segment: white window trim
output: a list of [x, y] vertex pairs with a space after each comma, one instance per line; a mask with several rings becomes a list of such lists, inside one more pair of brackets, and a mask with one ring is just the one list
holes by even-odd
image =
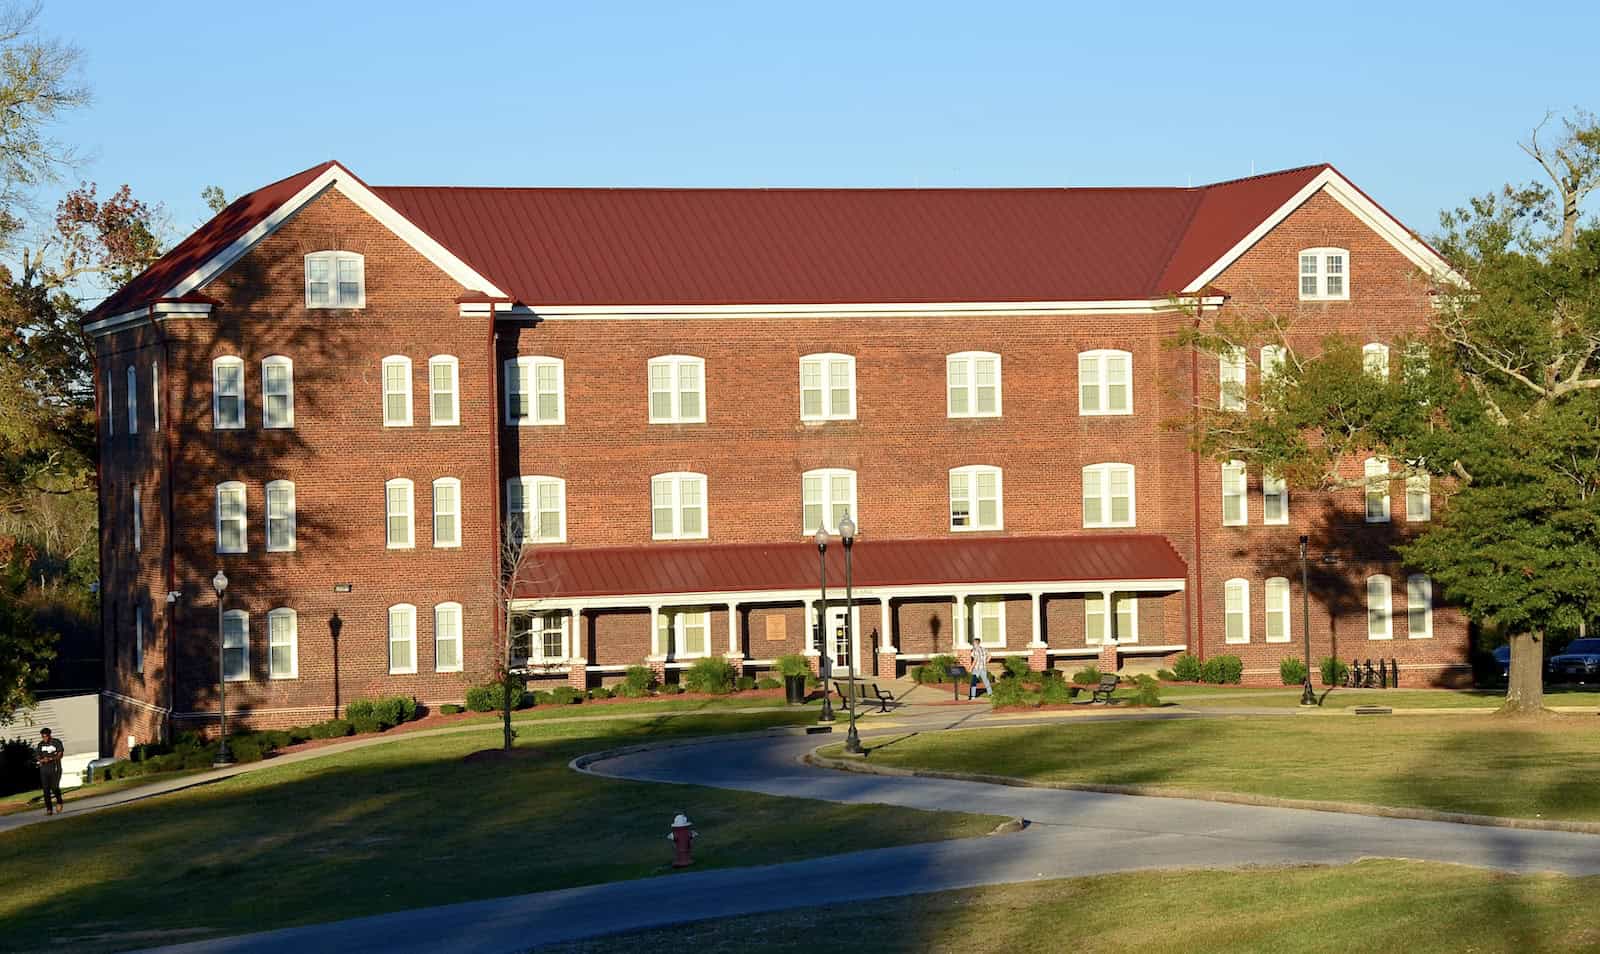
[[151, 367], [152, 431], [159, 431], [161, 424], [161, 403], [159, 362], [153, 361]]
[[143, 674], [144, 670], [144, 625], [145, 609], [143, 603], [137, 603], [134, 608], [135, 624], [134, 659], [136, 673]]
[[[267, 612], [267, 655], [269, 679], [275, 680], [298, 679], [298, 614], [293, 608], [280, 607]], [[273, 627], [274, 619], [289, 619], [289, 646], [290, 668], [289, 672], [281, 674], [273, 672], [272, 651], [274, 647], [273, 638]]]
[[[705, 474], [694, 472], [668, 472], [651, 475], [650, 488], [650, 523], [653, 540], [682, 540], [707, 539], [709, 535], [709, 505], [708, 482]], [[697, 482], [700, 490], [701, 530], [698, 534], [687, 534], [682, 531], [682, 491], [686, 482]], [[673, 527], [670, 533], [660, 534], [656, 532], [654, 519], [655, 501], [654, 497], [655, 483], [659, 480], [671, 480]]]
[[[648, 422], [652, 424], [670, 424], [705, 423], [708, 404], [708, 384], [705, 372], [705, 362], [703, 358], [687, 355], [661, 355], [650, 358], [647, 363], [646, 390]], [[671, 371], [669, 384], [672, 408], [669, 416], [659, 418], [655, 415], [652, 398], [654, 393], [651, 379], [653, 368], [663, 364], [669, 366]], [[696, 366], [698, 373], [700, 402], [699, 413], [696, 417], [683, 416], [681, 402], [682, 394], [680, 368], [689, 365]]]
[[[1132, 353], [1118, 349], [1097, 349], [1078, 353], [1079, 416], [1125, 416], [1133, 414], [1133, 389], [1134, 385]], [[1110, 397], [1109, 366], [1112, 359], [1121, 357], [1127, 362], [1126, 386], [1127, 390], [1127, 408], [1122, 410], [1110, 409]], [[1096, 387], [1099, 406], [1098, 410], [1085, 409], [1083, 402], [1083, 383], [1085, 362], [1094, 364], [1096, 371]]]
[[[505, 384], [505, 423], [509, 426], [555, 426], [564, 425], [564, 360], [559, 358], [535, 355], [518, 357], [506, 360], [503, 369]], [[538, 397], [537, 372], [541, 365], [553, 366], [556, 371], [556, 417], [551, 420], [540, 420], [538, 414]], [[513, 396], [522, 394], [521, 381], [521, 370], [527, 368], [528, 416], [515, 415]]]
[[[460, 480], [452, 477], [444, 477], [433, 480], [431, 504], [433, 548], [460, 548], [462, 532], [461, 513], [462, 505]], [[454, 490], [455, 507], [451, 514], [454, 519], [455, 535], [453, 540], [441, 540], [438, 533], [438, 517], [440, 516], [438, 491], [441, 486], [449, 487]]]
[[[304, 295], [305, 305], [308, 309], [325, 310], [346, 310], [366, 307], [364, 258], [363, 254], [339, 250], [322, 250], [306, 254], [304, 258]], [[327, 257], [329, 264], [329, 302], [322, 304], [313, 304], [311, 290], [311, 268], [313, 260]], [[342, 260], [352, 260], [356, 262], [358, 280], [357, 301], [353, 303], [339, 303], [339, 286], [338, 263]]]
[[[1407, 577], [1407, 636], [1411, 639], [1426, 639], [1433, 637], [1433, 599], [1431, 578], [1425, 574], [1412, 574]], [[1423, 621], [1425, 625], [1422, 632], [1413, 632], [1411, 625], [1411, 616], [1415, 602], [1421, 602], [1424, 607]], [[1418, 588], [1422, 590], [1418, 599]]]
[[227, 624], [229, 620], [241, 620], [243, 637], [243, 662], [241, 674], [237, 675], [225, 676], [225, 680], [231, 682], [244, 682], [249, 681], [251, 672], [250, 649], [250, 614], [246, 611], [238, 609], [225, 611], [222, 618], [223, 632], [219, 636], [225, 654], [228, 647], [226, 641]]
[[[1267, 643], [1280, 644], [1292, 642], [1292, 588], [1287, 577], [1274, 577], [1266, 580], [1263, 589], [1264, 620], [1267, 624], [1264, 629], [1264, 638]], [[1282, 596], [1283, 635], [1278, 638], [1272, 638], [1270, 620], [1274, 610], [1272, 597], [1274, 589], [1278, 589]], [[1275, 588], [1274, 583], [1282, 585]]]
[[[799, 363], [800, 387], [800, 419], [804, 422], [817, 422], [855, 420], [857, 416], [856, 365], [854, 356], [840, 353], [817, 353], [802, 356]], [[820, 364], [821, 414], [807, 414], [805, 408], [805, 366], [809, 361]], [[848, 407], [845, 413], [836, 413], [832, 406], [831, 365], [838, 362], [845, 363], [848, 373]]]
[[[1295, 260], [1295, 281], [1299, 299], [1303, 301], [1338, 301], [1349, 300], [1351, 281], [1351, 258], [1347, 249], [1335, 247], [1315, 247], [1301, 250]], [[1342, 256], [1342, 293], [1331, 295], [1326, 292], [1328, 272], [1328, 259], [1331, 254]], [[1302, 272], [1302, 257], [1315, 254], [1317, 262], [1316, 283], [1316, 292], [1308, 295], [1304, 291], [1301, 284]]]
[[[1109, 604], [1102, 593], [1088, 593], [1084, 595], [1085, 625], [1085, 645], [1092, 646], [1138, 644], [1138, 608], [1137, 597], [1130, 593], [1112, 592]], [[1119, 630], [1116, 622], [1125, 604], [1131, 604], [1132, 609], [1126, 631]], [[1090, 631], [1089, 620], [1096, 615], [1101, 615], [1104, 631], [1100, 637], [1093, 637]], [[1107, 632], [1111, 637], [1109, 644], [1104, 637]], [[1094, 611], [1098, 605], [1099, 613]]]
[[[1262, 525], [1287, 525], [1290, 521], [1289, 517], [1290, 497], [1286, 478], [1264, 472], [1262, 482]], [[1269, 515], [1268, 501], [1275, 497], [1281, 498], [1281, 515], [1276, 518]]]
[[1270, 344], [1261, 347], [1259, 354], [1259, 372], [1263, 384], [1281, 372], [1281, 368], [1287, 363], [1287, 349], [1284, 345]]
[[[709, 607], [676, 607], [668, 609], [663, 609], [659, 615], [658, 631], [656, 637], [659, 641], [659, 630], [662, 625], [668, 626], [670, 642], [666, 648], [669, 658], [676, 660], [701, 659], [716, 655], [714, 648], [714, 637], [711, 624], [712, 613]], [[690, 616], [699, 616], [704, 618], [706, 635], [704, 652], [692, 653], [678, 650], [683, 643], [684, 630], [687, 629], [686, 620]]]
[[[389, 355], [382, 359], [380, 366], [381, 411], [384, 427], [408, 427], [413, 425], [413, 372], [411, 360], [407, 357], [400, 355]], [[388, 370], [392, 365], [404, 368], [403, 380], [404, 384], [405, 414], [403, 420], [390, 420], [388, 410], [390, 393], [388, 387]]]
[[[428, 365], [429, 408], [430, 426], [455, 426], [460, 424], [460, 410], [459, 363], [456, 357], [449, 355], [435, 355], [429, 358]], [[434, 372], [437, 367], [448, 367], [450, 379], [451, 415], [447, 418], [442, 419], [436, 416], [436, 398], [440, 392], [436, 389], [434, 381]]]
[[[1246, 526], [1249, 522], [1249, 508], [1248, 471], [1244, 461], [1238, 460], [1231, 460], [1221, 464], [1222, 513], [1222, 526]], [[1237, 519], [1229, 520], [1227, 512], [1227, 504], [1231, 496], [1237, 496], [1239, 504], [1239, 515]], [[1230, 479], [1233, 480], [1235, 492], [1230, 492]]]
[[1389, 381], [1390, 363], [1390, 348], [1386, 345], [1375, 341], [1362, 346], [1362, 362], [1363, 372], [1378, 381], [1385, 382]]
[[1001, 596], [972, 598], [966, 610], [968, 625], [964, 627], [968, 647], [982, 641], [982, 631], [978, 610], [979, 605], [996, 607], [995, 615], [998, 622], [998, 642], [982, 642], [987, 649], [1004, 649], [1006, 645], [1007, 630], [1006, 617], [1006, 598]]
[[[525, 513], [533, 518], [530, 525], [538, 527], [538, 483], [551, 482], [556, 485], [558, 502], [558, 534], [552, 538], [528, 534], [529, 520], [524, 520], [519, 535], [518, 545], [537, 543], [566, 543], [567, 528], [566, 499], [566, 483], [564, 479], [546, 475], [529, 475], [506, 479], [506, 511], [508, 518], [514, 514]], [[515, 508], [511, 489], [515, 486], [519, 488], [525, 507], [520, 511]]]
[[[1431, 475], [1426, 473], [1408, 475], [1406, 482], [1406, 518], [1408, 522], [1431, 522]], [[1411, 504], [1414, 490], [1420, 487], [1421, 505], [1420, 512], [1414, 513]]]
[[[113, 382], [114, 371], [109, 366], [104, 369], [102, 387], [104, 406], [102, 410], [102, 416], [106, 423], [108, 436], [114, 436], [116, 432], [115, 427], [116, 417]], [[215, 394], [215, 371], [216, 361], [213, 361], [213, 394]]]
[[[967, 509], [969, 520], [967, 526], [956, 526], [954, 517], [956, 505], [953, 488], [949, 500], [950, 531], [955, 532], [971, 532], [998, 531], [1004, 529], [1003, 492], [1003, 474], [1001, 468], [989, 465], [969, 465], [950, 469], [949, 474], [949, 484], [959, 475], [966, 479], [968, 488]], [[978, 489], [978, 479], [980, 475], [993, 475], [995, 482], [995, 523], [991, 526], [981, 525], [979, 520], [980, 504]]]
[[832, 513], [837, 502], [832, 499], [832, 477], [848, 475], [850, 479], [850, 494], [845, 511], [860, 528], [860, 518], [857, 505], [859, 493], [857, 471], [846, 468], [821, 468], [806, 471], [801, 474], [802, 486], [801, 500], [802, 520], [802, 535], [809, 538], [815, 535], [817, 527], [807, 527], [805, 516], [805, 479], [815, 477], [821, 479], [822, 493], [820, 502], [822, 523], [831, 535], [838, 535], [836, 522], [832, 520]]
[[[1365, 523], [1390, 523], [1392, 518], [1392, 503], [1390, 491], [1390, 483], [1392, 476], [1386, 459], [1381, 457], [1370, 457], [1363, 461], [1363, 496], [1362, 500]], [[1376, 483], [1381, 483], [1381, 515], [1374, 516], [1368, 504]], [[1383, 480], [1377, 481], [1380, 476]]]
[[[294, 552], [297, 548], [297, 507], [294, 482], [287, 480], [276, 480], [266, 484], [264, 495], [266, 543], [265, 548], [268, 552]], [[271, 540], [272, 496], [274, 489], [288, 489], [288, 511], [286, 515], [289, 531], [289, 545], [280, 547], [273, 545]]]
[[[1003, 416], [1003, 366], [1001, 357], [998, 353], [985, 351], [965, 351], [946, 355], [946, 377], [945, 392], [948, 418], [997, 418]], [[995, 406], [992, 412], [978, 411], [977, 361], [981, 359], [992, 359], [995, 364]], [[950, 372], [952, 365], [958, 363], [966, 364], [967, 380], [966, 389], [968, 411], [956, 412], [950, 403]]]
[[[530, 664], [545, 665], [565, 664], [571, 657], [572, 619], [570, 612], [560, 611], [543, 611], [532, 614], [533, 626], [530, 637], [529, 654], [527, 660]], [[544, 633], [547, 628], [552, 628], [551, 623], [553, 619], [555, 628], [560, 630], [561, 638], [561, 649], [558, 655], [552, 656], [544, 652]], [[652, 646], [657, 638], [657, 634], [652, 634]]]
[[[391, 605], [386, 615], [386, 649], [389, 666], [387, 671], [391, 674], [415, 674], [417, 670], [417, 641], [416, 608], [413, 604], [403, 603]], [[396, 641], [394, 637], [394, 616], [397, 610], [409, 617], [409, 639], [411, 646], [410, 656], [411, 662], [410, 667], [397, 667], [394, 663], [394, 646]]]
[[[261, 408], [263, 429], [291, 429], [295, 426], [294, 409], [294, 381], [293, 360], [286, 356], [274, 355], [263, 359], [261, 373], [262, 391]], [[277, 424], [271, 423], [269, 416], [269, 394], [267, 390], [268, 368], [279, 366], [287, 368], [287, 420]]]
[[[1385, 574], [1374, 574], [1366, 579], [1367, 620], [1366, 627], [1368, 640], [1391, 640], [1393, 636], [1393, 603], [1392, 580]], [[1383, 631], [1377, 635], [1373, 633], [1374, 610], [1380, 610], [1383, 615]], [[1381, 585], [1383, 592], [1383, 605], [1381, 609], [1374, 604], [1374, 584]]]
[[[1096, 471], [1100, 474], [1101, 490], [1100, 501], [1103, 520], [1093, 523], [1089, 522], [1085, 508], [1082, 522], [1083, 528], [1122, 528], [1137, 526], [1137, 489], [1135, 468], [1130, 464], [1118, 462], [1103, 462], [1084, 467], [1082, 475], [1083, 484], [1086, 488], [1089, 472]], [[1129, 508], [1128, 519], [1123, 523], [1111, 518], [1113, 497], [1111, 489], [1111, 475], [1119, 469], [1126, 469], [1129, 479]], [[1080, 493], [1080, 506], [1083, 497]]]
[[[461, 604], [453, 601], [436, 604], [434, 608], [435, 662], [435, 672], [463, 672], [464, 616]], [[444, 641], [440, 635], [440, 616], [447, 611], [455, 613], [456, 635], [454, 639], [456, 662], [455, 666], [442, 666], [439, 662], [439, 646]]]
[[136, 482], [131, 488], [132, 525], [133, 549], [136, 554], [142, 552], [142, 519], [141, 488]]
[[[1223, 636], [1226, 644], [1238, 645], [1249, 644], [1251, 635], [1251, 622], [1249, 588], [1249, 581], [1242, 578], [1233, 578], [1225, 581], [1223, 589], [1224, 597], [1224, 605]], [[1229, 614], [1227, 600], [1229, 589], [1237, 586], [1241, 595], [1240, 612], [1242, 619], [1241, 638], [1235, 639], [1228, 636], [1227, 622]]]
[[[213, 430], [227, 430], [242, 429], [245, 425], [245, 395], [247, 388], [242, 357], [230, 355], [216, 357], [212, 363], [212, 396]], [[221, 396], [219, 371], [224, 366], [237, 367], [239, 371], [239, 384], [237, 396], [239, 409], [236, 421], [229, 423], [224, 423], [220, 416], [220, 400]]]
[[138, 383], [136, 365], [130, 363], [126, 368], [127, 386], [127, 414], [128, 434], [135, 435], [138, 431]]
[[[1236, 346], [1231, 346], [1223, 350], [1218, 356], [1219, 410], [1237, 412], [1245, 410], [1248, 385], [1248, 362], [1244, 349]], [[1232, 389], [1229, 385], [1237, 385], [1237, 390]]]
[[[248, 552], [248, 489], [242, 481], [225, 481], [216, 486], [214, 496], [214, 518], [216, 534], [216, 552], [220, 554], [240, 554]], [[236, 490], [240, 493], [241, 507], [241, 515], [239, 519], [241, 525], [239, 549], [224, 549], [222, 529], [223, 524], [222, 503], [223, 493]]]
[[[402, 549], [415, 549], [415, 514], [414, 485], [411, 480], [404, 478], [396, 478], [386, 481], [384, 489], [384, 521], [386, 548], [391, 550]], [[390, 511], [390, 493], [391, 489], [404, 489], [406, 493], [407, 536], [403, 543], [390, 539], [390, 520], [395, 514]]]

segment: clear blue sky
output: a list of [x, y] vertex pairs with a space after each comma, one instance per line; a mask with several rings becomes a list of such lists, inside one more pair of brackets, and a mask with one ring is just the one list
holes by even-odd
[[1514, 144], [1547, 109], [1600, 108], [1600, 3], [1559, 0], [1546, 4], [1149, 4], [816, 2], [790, 3], [384, 2], [46, 0], [44, 30], [82, 47], [96, 102], [57, 130], [90, 156], [79, 175], [108, 188], [125, 181], [144, 199], [163, 202], [181, 232], [207, 217], [198, 190], [216, 182], [230, 197], [332, 157], [374, 184], [840, 186], [1196, 184], [1328, 160], [1411, 225], [1429, 233], [1441, 208], [1534, 170]]

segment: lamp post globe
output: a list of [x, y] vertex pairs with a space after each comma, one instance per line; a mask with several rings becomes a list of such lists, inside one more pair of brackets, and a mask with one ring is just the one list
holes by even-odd
[[857, 694], [856, 683], [855, 636], [853, 630], [853, 611], [852, 556], [857, 527], [847, 510], [837, 524], [845, 552], [846, 601], [845, 606], [845, 617], [847, 676], [850, 694], [849, 703], [849, 722], [845, 750], [851, 754], [861, 754], [862, 749], [856, 725]]
[[228, 747], [226, 713], [226, 652], [224, 630], [224, 594], [230, 582], [225, 574], [220, 568], [211, 581], [217, 595], [217, 626], [219, 646], [219, 707], [220, 729], [218, 750], [213, 765], [220, 766], [232, 764], [234, 760]]
[[820, 599], [817, 612], [816, 635], [818, 658], [818, 675], [822, 682], [822, 706], [819, 715], [819, 724], [831, 725], [835, 718], [831, 704], [828, 681], [831, 656], [826, 633], [827, 621], [826, 555], [829, 536], [825, 526], [820, 524], [814, 537], [819, 556]]

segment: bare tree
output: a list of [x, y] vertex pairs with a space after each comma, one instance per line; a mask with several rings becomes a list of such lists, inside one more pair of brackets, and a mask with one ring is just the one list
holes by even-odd
[[[520, 618], [528, 612], [527, 600], [519, 598], [518, 591], [527, 585], [550, 579], [543, 564], [529, 557], [521, 517], [512, 513], [504, 520], [500, 540], [499, 563], [495, 586], [495, 596], [499, 605], [500, 659], [498, 680], [502, 688], [503, 743], [506, 753], [512, 750], [516, 733], [512, 726], [511, 714], [526, 687], [528, 667], [516, 665], [516, 628]], [[513, 611], [513, 601], [522, 602], [522, 608]]]
[[[1545, 215], [1549, 225], [1558, 232], [1556, 240], [1558, 249], [1569, 250], [1574, 246], [1583, 200], [1600, 185], [1600, 122], [1592, 112], [1576, 108], [1571, 115], [1562, 118], [1560, 136], [1540, 142], [1540, 135], [1553, 117], [1549, 112], [1520, 147], [1540, 165], [1555, 186], [1555, 195], [1544, 194], [1541, 204], [1550, 207]], [[1529, 190], [1533, 195], [1546, 190], [1536, 185]]]

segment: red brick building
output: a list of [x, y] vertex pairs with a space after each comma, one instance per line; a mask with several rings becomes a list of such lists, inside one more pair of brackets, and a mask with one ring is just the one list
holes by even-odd
[[[1037, 665], [1154, 668], [1181, 652], [1240, 655], [1249, 681], [1275, 682], [1281, 659], [1300, 655], [1307, 621], [1314, 656], [1397, 658], [1406, 685], [1452, 683], [1466, 674], [1467, 626], [1391, 554], [1394, 537], [1432, 514], [1428, 488], [1396, 481], [1389, 494], [1290, 495], [1261, 475], [1198, 458], [1172, 424], [1249, 386], [1272, 351], [1222, 362], [1170, 345], [1193, 309], [1270, 311], [1291, 320], [1290, 346], [1309, 348], [1334, 329], [1364, 337], [1375, 374], [1389, 369], [1388, 341], [1423, 322], [1439, 257], [1331, 167], [1322, 165], [1196, 188], [924, 190], [650, 190], [373, 187], [328, 162], [240, 198], [85, 319], [96, 345], [100, 423], [106, 751], [216, 720], [219, 670], [226, 670], [230, 715], [261, 725], [321, 720], [351, 698], [400, 692], [430, 703], [459, 700], [505, 653], [499, 567], [506, 537], [522, 561], [510, 591], [512, 653], [540, 677], [586, 686], [644, 662], [669, 677], [702, 655], [722, 655], [751, 672], [792, 651], [817, 655], [818, 526], [854, 518], [852, 658], [882, 674], [978, 639]], [[827, 651], [844, 658], [843, 548], [828, 547]], [[1311, 537], [1311, 613], [1303, 614], [1297, 540]], [[220, 604], [210, 580], [222, 568], [230, 581]]]

